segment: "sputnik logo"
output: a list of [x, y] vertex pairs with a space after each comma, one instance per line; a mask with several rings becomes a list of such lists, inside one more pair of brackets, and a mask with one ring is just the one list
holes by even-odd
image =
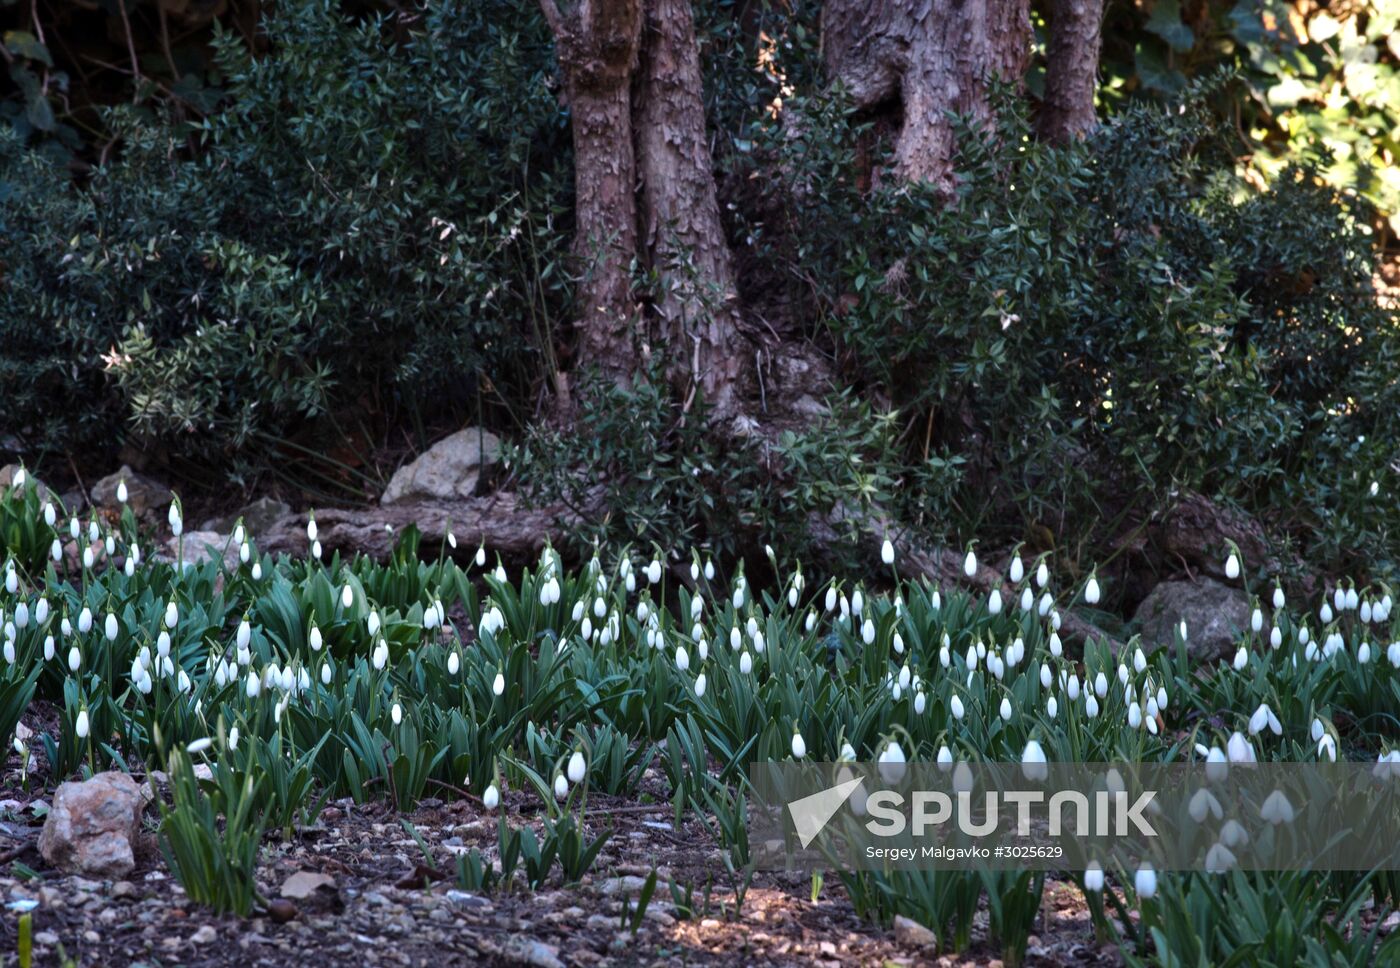
[[838, 810], [864, 782], [863, 778], [857, 777], [789, 803], [788, 808], [793, 820], [794, 828], [803, 849], [807, 848], [816, 838]]

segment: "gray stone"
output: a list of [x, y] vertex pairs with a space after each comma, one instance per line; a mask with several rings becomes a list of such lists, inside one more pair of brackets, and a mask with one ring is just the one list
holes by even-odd
[[435, 444], [411, 463], [404, 465], [395, 473], [381, 499], [381, 504], [388, 505], [414, 500], [454, 500], [468, 498], [474, 495], [482, 475], [499, 461], [501, 448], [500, 440], [494, 434], [473, 426], [453, 434]]
[[125, 773], [104, 771], [83, 782], [65, 782], [58, 787], [39, 839], [39, 850], [46, 860], [62, 871], [107, 878], [122, 877], [135, 867], [134, 848], [140, 832], [141, 818], [145, 803], [138, 784]]
[[1173, 644], [1175, 631], [1182, 621], [1186, 622], [1188, 655], [1200, 661], [1212, 661], [1233, 652], [1239, 635], [1248, 627], [1251, 613], [1249, 601], [1243, 590], [1206, 578], [1195, 581], [1167, 581], [1157, 584], [1139, 607], [1134, 619], [1140, 630], [1145, 648], [1169, 647]]
[[913, 947], [932, 947], [936, 945], [937, 941], [935, 933], [924, 925], [902, 915], [896, 915], [893, 926], [896, 938], [899, 943]]
[[558, 955], [559, 949], [537, 939], [514, 935], [507, 940], [502, 953], [506, 959], [537, 968], [565, 968]]
[[199, 565], [210, 560], [217, 560], [222, 553], [224, 568], [229, 571], [235, 571], [239, 566], [239, 548], [233, 544], [229, 536], [210, 531], [194, 531], [183, 534], [183, 545], [180, 538], [172, 537], [167, 540], [165, 547], [168, 554], [167, 560], [174, 561], [178, 556], [184, 565]]
[[125, 480], [127, 492], [127, 503], [137, 517], [164, 507], [173, 501], [173, 493], [160, 482], [135, 472], [127, 465], [123, 465], [120, 470], [99, 480], [91, 489], [90, 498], [95, 506], [113, 508], [121, 506], [117, 495], [119, 484]]
[[208, 530], [231, 534], [241, 517], [250, 536], [254, 538], [268, 531], [283, 517], [291, 513], [291, 508], [287, 503], [268, 496], [264, 496], [248, 504], [235, 514], [209, 520], [202, 526], [202, 530]]

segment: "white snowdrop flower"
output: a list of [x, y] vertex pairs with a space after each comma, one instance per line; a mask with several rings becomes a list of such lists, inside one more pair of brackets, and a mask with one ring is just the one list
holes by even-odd
[[1257, 761], [1255, 751], [1244, 735], [1237, 731], [1231, 734], [1225, 752], [1230, 763], [1251, 763]]
[[586, 763], [583, 755], [581, 751], [575, 750], [572, 754], [568, 763], [567, 774], [569, 782], [577, 784], [582, 782], [586, 774]]
[[1291, 823], [1295, 817], [1295, 811], [1288, 799], [1280, 790], [1273, 790], [1265, 800], [1260, 809], [1260, 817], [1267, 822], [1276, 826], [1285, 823]]
[[1092, 693], [1086, 693], [1085, 697], [1086, 713], [1088, 718], [1093, 719], [1098, 716], [1100, 709], [1099, 703]]
[[1000, 717], [1005, 721], [1009, 721], [1013, 713], [1013, 709], [1008, 697], [1003, 696], [999, 708]]
[[713, 580], [715, 575], [715, 571], [712, 560], [707, 559], [704, 568], [704, 573], [706, 580]]
[[1061, 616], [1058, 609], [1051, 610], [1050, 621], [1052, 629], [1057, 632], [1060, 630], [1062, 622]]
[[373, 668], [377, 671], [382, 671], [387, 664], [389, 656], [389, 651], [386, 642], [381, 639], [373, 651], [371, 658]]
[[1147, 666], [1147, 660], [1143, 650], [1139, 647], [1135, 652], [1133, 660], [1134, 670], [1139, 673], [1143, 672]]
[[1321, 623], [1325, 625], [1330, 623], [1333, 619], [1333, 611], [1330, 605], [1324, 602], [1319, 611], [1319, 616]]
[[892, 642], [895, 653], [899, 655], [903, 655], [905, 651], [905, 644], [901, 634], [897, 631], [895, 631], [892, 638]]
[[881, 550], [881, 557], [882, 561], [886, 566], [890, 566], [894, 564], [895, 556], [894, 546], [888, 537], [883, 542]]
[[1270, 644], [1273, 649], [1278, 649], [1282, 643], [1282, 633], [1278, 626], [1274, 625], [1271, 629], [1270, 636]]
[[237, 628], [235, 642], [238, 649], [246, 649], [249, 645], [251, 634], [251, 628], [248, 618], [245, 616], [240, 622]]
[[1139, 898], [1145, 900], [1153, 898], [1156, 894], [1158, 885], [1156, 873], [1150, 865], [1145, 865], [1135, 873], [1134, 884], [1135, 890]]
[[483, 806], [489, 811], [494, 811], [499, 804], [500, 796], [497, 786], [493, 783], [487, 788], [482, 797]]
[[1359, 614], [1360, 621], [1364, 624], [1369, 624], [1372, 620], [1372, 606], [1369, 600], [1361, 602]]
[[761, 631], [756, 631], [752, 637], [753, 645], [756, 652], [760, 654], [764, 652], [766, 645], [766, 641], [765, 637]]
[[965, 707], [960, 697], [955, 692], [950, 699], [950, 710], [955, 720], [960, 721], [964, 718], [965, 712]]
[[86, 569], [92, 569], [95, 563], [94, 553], [91, 547], [85, 547], [83, 553], [83, 567]]
[[806, 746], [805, 741], [799, 732], [794, 731], [791, 743], [791, 750], [794, 759], [803, 759], [806, 755]]
[[368, 633], [372, 638], [377, 634], [381, 626], [381, 620], [377, 610], [372, 610], [367, 618], [367, 627]]
[[486, 555], [484, 546], [479, 546], [475, 554], [474, 560], [477, 567], [481, 567], [485, 565], [486, 561]]
[[391, 709], [391, 719], [394, 725], [397, 726], [401, 724], [403, 715], [400, 703], [395, 702]]
[[926, 708], [927, 701], [924, 692], [920, 691], [915, 694], [914, 709], [916, 714], [922, 715]]
[[1127, 717], [1127, 721], [1130, 728], [1137, 729], [1141, 727], [1143, 721], [1143, 717], [1141, 708], [1137, 702], [1133, 702], [1128, 706]]
[[447, 668], [448, 674], [453, 676], [457, 675], [460, 668], [460, 657], [458, 651], [454, 649], [448, 656], [447, 663]]
[[564, 800], [568, 796], [569, 788], [568, 782], [563, 774], [556, 775], [553, 785], [553, 790], [554, 794], [558, 800]]
[[1359, 594], [1354, 586], [1347, 589], [1345, 596], [1345, 607], [1349, 610], [1357, 610], [1359, 603]]
[[866, 645], [870, 645], [875, 641], [876, 631], [873, 621], [867, 619], [862, 626], [862, 639]]
[[347, 609], [351, 608], [354, 603], [354, 593], [352, 588], [347, 582], [342, 588], [340, 599], [342, 608]]
[[742, 584], [735, 587], [732, 599], [733, 607], [737, 610], [743, 607], [745, 599], [745, 588]]
[[75, 645], [69, 649], [68, 658], [68, 665], [72, 673], [77, 673], [81, 664], [81, 655], [78, 647]]
[[329, 685], [332, 678], [332, 673], [331, 668], [328, 662], [323, 662], [320, 673], [320, 678], [323, 685]]
[[834, 586], [830, 586], [826, 592], [825, 601], [825, 610], [829, 612], [835, 608], [837, 603], [837, 591]]
[[103, 542], [103, 547], [106, 555], [109, 557], [113, 555], [115, 551], [115, 538], [109, 533], [105, 538]]
[[1085, 870], [1083, 879], [1084, 889], [1089, 892], [1100, 892], [1104, 889], [1105, 877], [1102, 867], [1096, 863], [1091, 862]]
[[853, 614], [857, 616], [861, 615], [863, 611], [864, 601], [863, 593], [860, 588], [856, 588], [852, 594], [850, 604], [850, 609]]
[[309, 644], [313, 651], [320, 651], [323, 646], [323, 637], [321, 631], [318, 626], [313, 623], [310, 630], [308, 638]]
[[262, 681], [254, 671], [250, 670], [246, 680], [246, 693], [249, 698], [256, 698], [261, 691]]
[[1273, 592], [1272, 603], [1275, 610], [1280, 610], [1284, 608], [1286, 599], [1284, 592], [1281, 586], [1276, 586]]
[[[187, 693], [192, 690], [192, 682], [185, 669], [180, 669], [178, 675], [177, 682], [177, 686], [180, 691]], [[164, 661], [170, 663], [168, 656]]]
[[1263, 624], [1263, 612], [1256, 606], [1251, 613], [1251, 628], [1256, 633], [1261, 631]]
[[739, 666], [741, 673], [746, 675], [751, 673], [753, 664], [751, 654], [746, 650], [741, 654]]
[[242, 564], [247, 564], [251, 556], [251, 549], [249, 544], [245, 541], [240, 545], [239, 552], [239, 559]]
[[1368, 642], [1363, 641], [1358, 649], [1357, 656], [1357, 660], [1358, 664], [1364, 665], [1369, 663], [1371, 658], [1371, 646]]
[[1155, 701], [1159, 711], [1164, 710], [1168, 708], [1168, 695], [1164, 686], [1159, 686], [1155, 697]]
[[503, 695], [505, 688], [505, 681], [503, 673], [498, 671], [494, 678], [492, 687], [493, 695], [498, 696]]
[[60, 539], [54, 538], [50, 547], [50, 556], [54, 562], [58, 562], [62, 560], [62, 547]]
[[1055, 695], [1050, 695], [1047, 700], [1046, 707], [1046, 713], [1048, 718], [1052, 720], [1056, 719], [1058, 711], [1058, 703]]
[[700, 575], [700, 571], [698, 561], [693, 560], [690, 569], [690, 574], [692, 581], [698, 582]]
[[1053, 681], [1053, 673], [1048, 663], [1041, 663], [1039, 676], [1042, 687], [1048, 689]]
[[586, 615], [582, 621], [580, 629], [581, 636], [586, 640], [591, 640], [593, 632], [593, 627], [591, 619]]
[[[953, 756], [951, 751], [947, 745], [941, 745], [936, 756], [936, 762], [940, 771], [946, 772], [953, 766]], [[851, 758], [854, 759], [854, 754]]]
[[594, 602], [593, 609], [594, 616], [598, 618], [603, 618], [606, 614], [607, 608], [605, 602], [601, 597], [597, 597]]
[[104, 626], [104, 635], [108, 641], [114, 641], [118, 635], [119, 627], [117, 619], [115, 615], [109, 612], [105, 617]]
[[1035, 578], [1037, 587], [1044, 589], [1048, 583], [1049, 577], [1048, 567], [1045, 561], [1041, 560], [1037, 567]]
[[171, 648], [171, 641], [168, 631], [162, 630], [157, 637], [156, 646], [157, 655], [162, 658], [169, 656]]
[[733, 651], [738, 651], [742, 645], [742, 635], [738, 627], [735, 626], [730, 628], [729, 642]]
[[1014, 585], [1019, 584], [1022, 580], [1024, 576], [1024, 566], [1021, 558], [1019, 554], [1014, 555], [1009, 568], [1009, 580]]
[[675, 654], [675, 665], [678, 670], [683, 672], [688, 670], [690, 665], [689, 654], [683, 645], [676, 647]]
[[697, 677], [694, 687], [694, 692], [697, 698], [702, 698], [705, 693], [707, 682], [705, 673], [701, 672]]
[[1077, 701], [1080, 691], [1080, 682], [1077, 674], [1071, 674], [1066, 685], [1066, 691], [1068, 698], [1072, 701]]
[[1393, 668], [1400, 668], [1400, 641], [1392, 644], [1387, 648], [1387, 658]]
[[930, 601], [930, 608], [934, 611], [939, 611], [941, 608], [941, 596], [938, 590], [934, 589], [931, 594]]
[[88, 737], [90, 729], [90, 724], [87, 710], [85, 707], [80, 709], [75, 722], [75, 731], [78, 738], [83, 739]]
[[1096, 676], [1094, 682], [1094, 690], [1098, 698], [1102, 699], [1107, 696], [1108, 686], [1108, 681], [1106, 676], [1101, 670]]
[[1097, 604], [1100, 599], [1101, 591], [1096, 576], [1091, 574], [1090, 578], [1086, 584], [1084, 594], [1084, 599], [1086, 603], [1092, 605]]
[[16, 606], [14, 621], [16, 628], [23, 629], [28, 626], [30, 617], [28, 604], [22, 600]]
[[56, 523], [56, 511], [55, 507], [51, 501], [45, 503], [43, 510], [43, 518], [46, 525], [52, 528]]
[[1301, 644], [1307, 644], [1310, 638], [1310, 633], [1306, 625], [1301, 626], [1297, 634], [1298, 640]]
[[173, 536], [178, 537], [183, 533], [183, 520], [181, 507], [177, 498], [177, 500], [171, 504], [168, 514], [168, 522]]
[[899, 743], [891, 740], [877, 758], [877, 768], [882, 778], [888, 784], [892, 785], [898, 783], [904, 776], [907, 770], [907, 759]]
[[1225, 574], [1228, 579], [1233, 580], [1237, 579], [1240, 574], [1240, 563], [1236, 554], [1232, 551], [1227, 558], [1225, 565]]
[[1031, 739], [1027, 743], [1023, 751], [1021, 760], [1023, 773], [1027, 779], [1034, 781], [1044, 781], [1048, 776], [1047, 757], [1041, 745], [1037, 740]]
[[1002, 598], [999, 590], [994, 588], [989, 595], [988, 608], [989, 614], [994, 616], [1000, 614], [1002, 607]]
[[314, 559], [319, 561], [322, 557], [323, 551], [321, 542], [319, 540], [312, 542], [311, 553]]
[[1324, 734], [1317, 744], [1317, 754], [1319, 759], [1325, 757], [1332, 762], [1336, 762], [1337, 756], [1336, 742], [1330, 734]]
[[1369, 494], [1373, 497], [1377, 496], [1379, 491], [1379, 482], [1374, 480], [1369, 484]]
[[1243, 671], [1248, 664], [1249, 654], [1247, 650], [1242, 644], [1237, 650], [1232, 663], [1233, 668], [1237, 671]]
[[69, 527], [69, 532], [72, 539], [79, 539], [81, 532], [81, 526], [78, 518], [75, 516], [70, 518]]
[[56, 643], [53, 635], [49, 634], [44, 638], [43, 651], [45, 661], [51, 661], [55, 658], [56, 652]]
[[45, 597], [40, 597], [35, 605], [34, 616], [36, 623], [42, 626], [46, 621], [50, 613], [49, 603]]
[[9, 665], [13, 665], [17, 659], [15, 643], [14, 639], [6, 638], [2, 649], [5, 662]]

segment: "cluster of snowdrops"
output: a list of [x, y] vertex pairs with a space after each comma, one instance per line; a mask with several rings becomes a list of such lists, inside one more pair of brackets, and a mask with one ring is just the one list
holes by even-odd
[[[386, 798], [405, 813], [423, 797], [464, 797], [497, 814], [498, 846], [458, 857], [457, 881], [468, 890], [525, 890], [586, 877], [608, 834], [605, 819], [587, 817], [589, 792], [635, 797], [649, 768], [667, 778], [676, 822], [702, 822], [726, 859], [715, 884], [669, 884], [677, 913], [701, 915], [714, 891], [736, 917], [754, 876], [745, 827], [747, 766], [762, 760], [1110, 761], [1400, 759], [1390, 745], [1400, 713], [1400, 654], [1389, 589], [1336, 582], [1323, 601], [1292, 606], [1283, 590], [1231, 552], [1225, 569], [1257, 602], [1235, 654], [1208, 668], [1189, 659], [1184, 626], [1174, 649], [1065, 644], [1059, 635], [1061, 610], [1099, 599], [1097, 578], [1057, 589], [1051, 559], [1011, 556], [1002, 592], [945, 591], [900, 579], [897, 550], [886, 541], [877, 573], [858, 580], [816, 579], [770, 555], [781, 584], [761, 590], [698, 553], [666, 549], [595, 557], [572, 571], [551, 548], [514, 574], [485, 550], [447, 546], [426, 561], [410, 528], [388, 562], [323, 555], [312, 516], [306, 558], [270, 558], [243, 526], [198, 565], [157, 560], [131, 512], [73, 518], [22, 477], [0, 495], [0, 639], [0, 734], [26, 786], [110, 768], [169, 774], [159, 833], [167, 861], [194, 900], [245, 915], [262, 903], [255, 874], [261, 844], [272, 830], [294, 838], [330, 798]], [[1397, 947], [1378, 927], [1400, 897], [1400, 879], [1390, 873], [1183, 874], [1092, 869], [1059, 874], [1082, 889], [1098, 935], [1119, 940], [1129, 963], [1366, 964]], [[899, 913], [931, 927], [944, 950], [966, 948], [981, 917], [1008, 961], [1019, 961], [1041, 912], [1043, 872], [893, 872], [840, 872], [844, 892], [861, 914], [885, 923]], [[15, 728], [36, 698], [58, 707], [59, 726], [20, 741]], [[179, 502], [170, 509], [171, 530], [183, 531]], [[811, 903], [828, 903], [815, 874]]]

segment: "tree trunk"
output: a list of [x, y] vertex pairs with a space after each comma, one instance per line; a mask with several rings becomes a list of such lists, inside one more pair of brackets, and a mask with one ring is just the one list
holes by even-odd
[[633, 127], [640, 189], [639, 206], [641, 239], [649, 264], [661, 281], [658, 308], [669, 347], [691, 393], [698, 388], [719, 415], [737, 414], [742, 382], [746, 370], [742, 336], [738, 329], [738, 301], [733, 265], [720, 217], [702, 97], [703, 86], [690, 0], [647, 0], [639, 64], [634, 91]]
[[1054, 142], [1063, 142], [1084, 136], [1096, 126], [1095, 98], [1104, 0], [1052, 0], [1046, 88], [1037, 127], [1041, 137]]
[[634, 333], [635, 309], [631, 288], [631, 265], [637, 249], [635, 190], [636, 174], [631, 131], [631, 82], [636, 65], [642, 20], [642, 0], [584, 0], [564, 11], [552, 0], [541, 0], [541, 6], [553, 34], [571, 113], [575, 153], [576, 207], [575, 251], [581, 276], [578, 288], [579, 364], [598, 367], [616, 382], [627, 383], [635, 365]]
[[907, 180], [933, 181], [950, 194], [954, 187], [953, 173], [954, 133], [948, 116], [951, 111], [984, 122], [990, 120], [989, 85], [995, 79], [1019, 85], [1026, 68], [1030, 51], [1029, 0], [830, 0], [823, 7], [822, 34], [823, 52], [829, 77], [843, 85], [861, 109], [875, 108], [898, 99], [902, 102], [903, 123], [895, 151], [897, 175]]

